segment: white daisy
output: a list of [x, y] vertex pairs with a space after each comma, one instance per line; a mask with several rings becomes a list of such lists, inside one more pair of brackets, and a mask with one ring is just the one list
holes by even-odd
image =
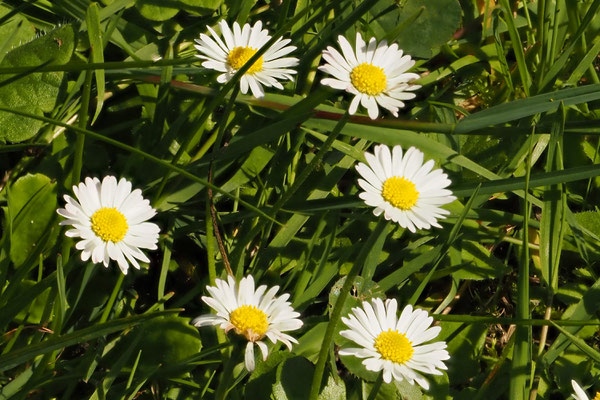
[[[201, 54], [196, 56], [206, 61], [201, 64], [206, 67], [223, 73], [217, 77], [217, 82], [224, 83], [229, 81], [238, 70], [262, 47], [272, 38], [266, 29], [262, 30], [262, 21], [257, 21], [252, 27], [247, 23], [241, 29], [238, 23], [234, 22], [232, 31], [225, 21], [221, 19], [219, 23], [223, 40], [219, 36], [213, 29], [207, 26], [213, 38], [205, 34], [200, 34], [200, 39], [196, 39], [195, 47]], [[292, 75], [297, 72], [289, 67], [298, 65], [298, 58], [284, 57], [296, 49], [296, 46], [285, 46], [292, 40], [279, 38], [246, 72], [240, 79], [240, 90], [244, 95], [250, 89], [255, 97], [264, 97], [264, 92], [262, 86], [284, 89], [278, 80], [293, 80]]]
[[428, 229], [432, 226], [441, 227], [436, 220], [444, 218], [450, 212], [439, 207], [456, 199], [448, 189], [444, 189], [452, 183], [441, 169], [432, 170], [435, 161], [430, 160], [423, 164], [424, 154], [414, 147], [409, 148], [404, 155], [401, 146], [394, 146], [392, 151], [385, 145], [379, 145], [374, 147], [374, 154], [364, 152], [368, 165], [360, 162], [355, 168], [364, 179], [358, 179], [359, 186], [365, 191], [360, 193], [359, 197], [364, 200], [367, 205], [375, 207], [373, 213], [377, 216], [383, 213], [386, 220], [391, 220], [414, 232], [418, 229]]
[[406, 73], [415, 63], [408, 54], [403, 56], [403, 52], [395, 42], [389, 47], [384, 39], [378, 45], [375, 38], [371, 38], [367, 45], [359, 32], [356, 37], [356, 48], [355, 52], [346, 38], [340, 35], [338, 41], [342, 54], [329, 45], [322, 55], [327, 64], [319, 66], [320, 70], [333, 76], [333, 78], [325, 78], [320, 82], [335, 89], [344, 90], [355, 95], [350, 105], [349, 113], [354, 115], [360, 103], [366, 108], [371, 119], [378, 118], [378, 104], [391, 112], [394, 116], [398, 118], [398, 110], [405, 105], [403, 101], [412, 99], [416, 96], [412, 91], [419, 89], [421, 85], [412, 85], [407, 83], [420, 77], [416, 73]]
[[366, 359], [362, 362], [367, 370], [378, 372], [383, 370], [383, 379], [386, 383], [390, 383], [392, 378], [398, 381], [406, 380], [411, 384], [417, 383], [426, 390], [430, 385], [421, 373], [441, 375], [443, 370], [447, 369], [443, 361], [450, 358], [445, 341], [422, 344], [438, 336], [441, 330], [439, 326], [430, 327], [433, 320], [425, 310], [415, 309], [408, 304], [397, 319], [397, 303], [395, 299], [389, 299], [384, 302], [377, 298], [367, 302], [363, 302], [363, 308], [355, 307], [347, 318], [343, 317], [342, 321], [351, 329], [342, 331], [340, 335], [360, 345], [360, 348], [344, 348], [339, 351], [340, 355], [353, 356]]
[[199, 316], [193, 320], [192, 324], [198, 327], [209, 325], [218, 325], [227, 332], [233, 329], [237, 334], [245, 337], [248, 341], [245, 353], [245, 365], [248, 371], [253, 371], [255, 366], [254, 351], [254, 344], [258, 345], [265, 361], [268, 355], [268, 347], [262, 340], [266, 336], [274, 343], [281, 340], [291, 351], [292, 343], [298, 343], [294, 338], [282, 332], [300, 329], [303, 324], [301, 320], [297, 318], [300, 314], [293, 309], [287, 299], [291, 296], [287, 293], [278, 297], [274, 297], [280, 286], [275, 286], [267, 290], [267, 285], [262, 285], [255, 289], [254, 278], [250, 275], [241, 280], [238, 286], [233, 277], [229, 276], [227, 281], [216, 279], [216, 287], [206, 286], [212, 297], [202, 296], [203, 301], [216, 311], [216, 315], [211, 314]]
[[141, 269], [137, 261], [150, 262], [148, 258], [139, 248], [143, 248], [153, 250], [157, 248], [158, 234], [160, 230], [157, 224], [146, 222], [157, 213], [150, 205], [149, 201], [143, 198], [140, 189], [132, 190], [132, 184], [123, 178], [117, 183], [115, 176], [105, 176], [102, 182], [97, 178], [86, 178], [85, 181], [73, 186], [73, 191], [77, 200], [67, 195], [63, 196], [66, 201], [65, 207], [57, 210], [58, 214], [66, 218], [60, 225], [70, 225], [74, 228], [65, 232], [66, 236], [83, 238], [74, 246], [81, 251], [81, 261], [86, 261], [91, 257], [93, 263], [103, 263], [107, 268], [110, 260], [116, 260], [123, 274], [127, 274], [128, 266], [128, 260], [135, 268]]
[[[590, 400], [586, 393], [585, 392], [578, 384], [575, 380], [571, 380], [572, 387], [575, 392], [572, 396], [577, 400]], [[595, 396], [592, 400], [600, 400], [600, 392], [597, 392]]]

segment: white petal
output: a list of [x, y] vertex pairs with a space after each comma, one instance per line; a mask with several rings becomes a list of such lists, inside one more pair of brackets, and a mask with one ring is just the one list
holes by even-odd
[[361, 35], [358, 31], [356, 34], [356, 41], [355, 46], [356, 56], [358, 64], [361, 64], [366, 62], [366, 44]]
[[356, 112], [361, 99], [362, 95], [358, 94], [360, 95], [356, 95], [351, 102], [349, 109], [349, 113], [350, 115], [354, 115]]
[[358, 63], [354, 52], [350, 44], [344, 36], [340, 35], [338, 37], [338, 42], [342, 51], [342, 53], [344, 57], [347, 61], [350, 67], [354, 67], [358, 65], [360, 63]]
[[245, 365], [247, 370], [251, 372], [253, 371], [255, 367], [254, 350], [254, 343], [249, 341], [246, 346], [245, 355]]
[[575, 380], [571, 380], [572, 387], [575, 392], [574, 396], [576, 400], [589, 400], [588, 396], [587, 395], [583, 389], [579, 386]]
[[262, 341], [259, 341], [255, 342], [261, 350], [262, 354], [263, 361], [267, 361], [266, 360], [268, 356], [268, 349], [267, 345], [263, 342]]

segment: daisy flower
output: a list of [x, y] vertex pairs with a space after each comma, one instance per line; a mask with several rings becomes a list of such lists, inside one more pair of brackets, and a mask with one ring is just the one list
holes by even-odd
[[[585, 392], [578, 384], [575, 380], [571, 380], [572, 387], [575, 392], [572, 396], [577, 400], [590, 400], [586, 393]], [[592, 400], [600, 400], [600, 392], [597, 392], [595, 396]]]
[[346, 38], [340, 35], [338, 41], [342, 54], [329, 45], [322, 55], [327, 64], [319, 66], [319, 69], [334, 77], [322, 79], [321, 83], [335, 89], [344, 90], [354, 95], [349, 110], [349, 114], [354, 114], [358, 107], [359, 103], [368, 110], [368, 114], [371, 119], [377, 118], [379, 112], [378, 105], [390, 111], [394, 116], [398, 118], [398, 110], [405, 105], [403, 101], [412, 99], [416, 96], [412, 91], [419, 89], [421, 85], [409, 85], [410, 81], [419, 78], [419, 74], [411, 73], [406, 73], [415, 63], [408, 54], [403, 56], [403, 52], [395, 42], [389, 47], [384, 39], [378, 44], [376, 38], [371, 38], [367, 45], [359, 32], [356, 37], [356, 50], [354, 50]]
[[[224, 83], [229, 81], [238, 70], [247, 63], [252, 56], [272, 38], [266, 29], [262, 30], [262, 21], [257, 21], [252, 27], [247, 23], [241, 29], [238, 23], [234, 22], [232, 31], [225, 21], [221, 20], [219, 24], [223, 40], [219, 36], [213, 29], [207, 26], [213, 38], [205, 34], [200, 34], [200, 39], [196, 39], [195, 47], [201, 54], [196, 56], [204, 60], [201, 66], [222, 72], [217, 78], [217, 82]], [[263, 86], [284, 89], [278, 80], [293, 80], [292, 76], [296, 71], [289, 68], [298, 65], [298, 58], [284, 57], [296, 49], [296, 46], [286, 46], [292, 40], [279, 38], [245, 73], [240, 80], [240, 90], [245, 95], [249, 87], [255, 97], [264, 97]]]
[[248, 371], [253, 371], [255, 366], [254, 351], [254, 343], [260, 348], [264, 361], [268, 355], [267, 345], [262, 341], [266, 336], [273, 343], [281, 340], [291, 351], [292, 343], [298, 343], [294, 338], [282, 332], [300, 329], [303, 324], [301, 320], [297, 318], [300, 314], [293, 309], [288, 301], [290, 294], [284, 294], [278, 297], [274, 296], [280, 287], [275, 286], [267, 290], [267, 285], [262, 285], [255, 289], [254, 278], [250, 275], [244, 278], [237, 284], [233, 277], [229, 276], [227, 281], [216, 279], [216, 287], [206, 286], [211, 296], [203, 296], [202, 300], [213, 309], [217, 311], [216, 315], [210, 314], [197, 317], [191, 323], [197, 327], [209, 325], [218, 325], [226, 332], [234, 330], [236, 334], [243, 336], [248, 340], [245, 352], [245, 365]]
[[408, 304], [397, 319], [397, 303], [395, 299], [389, 299], [384, 302], [377, 297], [369, 302], [363, 302], [363, 308], [355, 307], [347, 318], [343, 317], [342, 322], [351, 329], [339, 332], [342, 336], [362, 346], [358, 348], [344, 348], [339, 351], [340, 355], [364, 358], [363, 363], [367, 370], [378, 372], [383, 370], [383, 380], [389, 384], [393, 379], [397, 381], [407, 380], [411, 384], [417, 383], [427, 391], [429, 384], [421, 373], [441, 375], [443, 370], [447, 369], [443, 361], [450, 358], [445, 341], [422, 344], [438, 336], [441, 330], [439, 326], [430, 327], [433, 320], [425, 310], [415, 309]]
[[360, 163], [355, 167], [363, 179], [358, 179], [358, 184], [364, 191], [358, 195], [366, 204], [375, 208], [373, 213], [377, 216], [383, 213], [386, 220], [391, 220], [414, 233], [418, 229], [428, 229], [432, 226], [441, 228], [436, 219], [443, 219], [450, 212], [438, 207], [456, 200], [449, 189], [444, 189], [452, 183], [441, 169], [432, 170], [434, 163], [432, 159], [423, 164], [424, 154], [414, 147], [409, 148], [404, 155], [401, 146], [397, 145], [391, 150], [385, 145], [379, 145], [374, 147], [374, 154], [364, 152], [368, 164]]
[[128, 260], [135, 268], [140, 269], [139, 260], [147, 263], [151, 261], [139, 248], [153, 250], [157, 248], [158, 234], [160, 230], [157, 224], [146, 222], [157, 213], [150, 205], [149, 201], [143, 198], [140, 189], [132, 190], [132, 184], [123, 177], [117, 184], [117, 179], [113, 176], [105, 176], [101, 183], [98, 178], [86, 178], [85, 181], [73, 186], [73, 191], [77, 200], [67, 195], [63, 196], [66, 202], [65, 208], [58, 209], [57, 213], [65, 218], [59, 225], [69, 225], [73, 228], [65, 232], [66, 236], [83, 238], [75, 246], [81, 253], [82, 262], [91, 258], [93, 263], [103, 263], [106, 268], [111, 259], [116, 261], [123, 274], [127, 274], [129, 265]]

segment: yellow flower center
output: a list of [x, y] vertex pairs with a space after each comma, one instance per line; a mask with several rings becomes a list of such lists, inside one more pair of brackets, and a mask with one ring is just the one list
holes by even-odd
[[387, 83], [387, 79], [383, 69], [368, 63], [362, 63], [352, 69], [350, 76], [351, 82], [353, 85], [359, 92], [373, 96], [378, 95], [386, 89]]
[[600, 400], [600, 392], [597, 392], [593, 400]]
[[268, 323], [267, 316], [263, 311], [252, 305], [244, 305], [239, 307], [230, 313], [230, 321], [232, 325], [234, 325], [236, 333], [243, 335], [250, 341], [255, 341], [260, 339], [264, 336], [268, 329]]
[[[248, 47], [236, 47], [229, 52], [227, 59], [228, 64], [234, 69], [238, 70], [244, 66], [257, 51], [258, 50]], [[263, 67], [263, 59], [261, 55], [252, 65], [246, 72], [248, 74], [253, 74], [262, 71]]]
[[111, 241], [116, 243], [122, 240], [126, 234], [129, 228], [125, 216], [115, 208], [109, 208], [105, 207], [96, 211], [91, 218], [92, 231], [105, 242]]
[[381, 355], [383, 359], [389, 360], [393, 362], [401, 364], [411, 359], [414, 351], [412, 344], [403, 333], [400, 333], [396, 330], [390, 330], [381, 332], [375, 340], [374, 346]]
[[382, 196], [386, 201], [395, 207], [404, 210], [408, 210], [415, 205], [419, 197], [419, 193], [416, 189], [415, 184], [403, 177], [394, 176], [394, 177], [389, 178], [383, 183]]

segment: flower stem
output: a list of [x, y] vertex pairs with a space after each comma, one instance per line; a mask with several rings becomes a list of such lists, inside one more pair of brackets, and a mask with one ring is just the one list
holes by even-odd
[[375, 400], [383, 381], [383, 369], [378, 375], [376, 382], [373, 385], [371, 391], [367, 400]]
[[122, 285], [125, 275], [119, 272], [119, 276], [108, 301], [104, 309], [99, 323], [103, 323], [107, 321], [109, 314], [112, 309], [118, 293]]
[[225, 399], [230, 385], [231, 379], [233, 376], [233, 370], [239, 359], [239, 356], [243, 351], [239, 344], [237, 344], [231, 349], [231, 353], [226, 363], [222, 375], [222, 377], [217, 387], [214, 399], [217, 400], [223, 400]]

